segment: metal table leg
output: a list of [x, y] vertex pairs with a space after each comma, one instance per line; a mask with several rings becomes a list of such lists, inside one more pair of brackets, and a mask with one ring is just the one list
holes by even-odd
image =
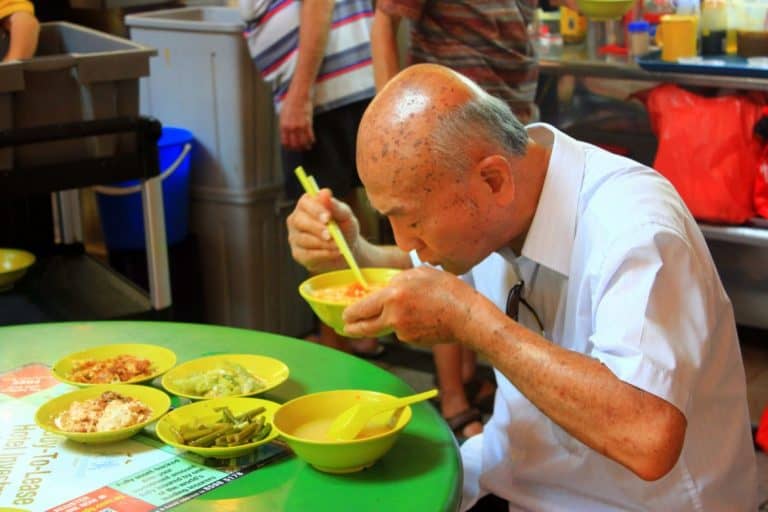
[[170, 284], [167, 243], [166, 237], [161, 180], [159, 176], [145, 181], [141, 184], [143, 213], [144, 218], [150, 298], [153, 308], [159, 310], [170, 306], [172, 301]]

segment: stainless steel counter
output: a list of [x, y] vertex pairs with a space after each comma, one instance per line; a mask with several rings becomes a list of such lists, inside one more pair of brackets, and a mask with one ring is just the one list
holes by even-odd
[[577, 45], [552, 45], [548, 46], [538, 45], [541, 73], [595, 77], [599, 78], [677, 83], [682, 85], [727, 88], [750, 90], [768, 90], [768, 79], [736, 76], [689, 73], [651, 72], [642, 68], [631, 59], [623, 56], [608, 55], [597, 58], [589, 58], [585, 44]]

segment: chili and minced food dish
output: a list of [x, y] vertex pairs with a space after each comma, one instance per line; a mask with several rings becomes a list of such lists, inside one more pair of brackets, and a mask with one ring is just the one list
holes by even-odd
[[91, 384], [104, 384], [125, 382], [143, 376], [150, 376], [153, 370], [151, 360], [140, 358], [127, 354], [121, 354], [115, 357], [100, 360], [92, 359], [78, 360], [73, 362], [73, 367], [68, 379], [77, 382]]

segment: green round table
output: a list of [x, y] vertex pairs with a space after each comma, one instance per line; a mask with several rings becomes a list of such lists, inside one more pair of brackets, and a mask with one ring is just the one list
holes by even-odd
[[[459, 505], [462, 473], [458, 447], [448, 427], [431, 405], [422, 403], [412, 406], [413, 418], [389, 453], [368, 470], [348, 475], [333, 475], [320, 472], [293, 456], [258, 469], [181, 505], [173, 510], [198, 511], [391, 511], [396, 510], [431, 511], [456, 510]], [[307, 393], [344, 388], [368, 389], [399, 395], [413, 393], [412, 389], [398, 377], [363, 360], [310, 342], [264, 332], [210, 325], [161, 322], [114, 321], [110, 322], [33, 324], [0, 328], [0, 373], [28, 363], [39, 362], [50, 365], [69, 353], [108, 343], [147, 343], [161, 345], [174, 351], [181, 362], [212, 353], [255, 353], [274, 357], [286, 363], [290, 371], [289, 380], [262, 396], [280, 403]]]

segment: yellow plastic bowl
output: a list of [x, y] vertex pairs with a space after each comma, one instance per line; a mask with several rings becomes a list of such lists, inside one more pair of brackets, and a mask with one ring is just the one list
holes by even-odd
[[176, 382], [180, 379], [188, 377], [193, 374], [203, 372], [226, 365], [227, 363], [238, 364], [252, 375], [262, 380], [265, 386], [248, 393], [229, 396], [247, 396], [260, 394], [276, 387], [287, 379], [289, 375], [289, 369], [286, 364], [279, 360], [270, 357], [252, 354], [218, 354], [191, 360], [181, 364], [166, 373], [161, 380], [162, 385], [167, 391], [176, 395], [196, 400], [212, 399], [209, 397], [191, 394], [177, 386]]
[[577, 0], [577, 4], [580, 12], [588, 18], [592, 20], [607, 20], [620, 19], [629, 11], [633, 4], [633, 0]]
[[[139, 432], [142, 428], [150, 423], [159, 419], [170, 407], [170, 399], [166, 393], [158, 389], [146, 386], [121, 384], [109, 384], [105, 385], [94, 385], [68, 393], [53, 399], [40, 406], [35, 415], [35, 422], [44, 430], [67, 437], [73, 441], [88, 444], [101, 444], [113, 442], [128, 438]], [[62, 431], [53, 423], [56, 417], [74, 402], [96, 398], [106, 391], [113, 391], [125, 396], [131, 397], [141, 401], [151, 409], [152, 413], [146, 421], [124, 428], [117, 430], [105, 432], [81, 433]]]
[[410, 406], [405, 407], [396, 419], [393, 426], [390, 422], [391, 415], [383, 414], [373, 419], [356, 439], [347, 441], [325, 440], [324, 435], [334, 418], [343, 411], [357, 402], [393, 398], [392, 395], [366, 390], [336, 390], [305, 395], [285, 403], [275, 412], [273, 425], [298, 457], [322, 472], [343, 474], [359, 471], [371, 466], [391, 449], [400, 433], [410, 421], [412, 414]]
[[4, 248], [0, 248], [0, 291], [4, 291], [10, 289], [17, 280], [24, 276], [30, 266], [35, 263], [35, 258], [34, 254], [23, 250]]
[[255, 398], [235, 397], [221, 397], [185, 405], [170, 412], [158, 421], [156, 428], [156, 432], [159, 438], [167, 444], [183, 451], [189, 451], [205, 457], [218, 458], [229, 458], [241, 456], [254, 450], [259, 446], [269, 442], [276, 438], [278, 434], [274, 427], [268, 435], [262, 440], [237, 446], [225, 447], [214, 446], [210, 447], [195, 447], [182, 444], [172, 430], [191, 423], [202, 424], [211, 424], [217, 422], [223, 414], [216, 408], [228, 407], [235, 416], [260, 407], [265, 407], [265, 422], [272, 423], [275, 411], [280, 407], [276, 402]]
[[[321, 321], [332, 328], [341, 335], [348, 336], [344, 329], [344, 323], [342, 319], [342, 313], [350, 301], [336, 301], [319, 299], [314, 293], [318, 290], [333, 286], [351, 285], [357, 282], [351, 268], [317, 275], [305, 280], [299, 287], [299, 293], [304, 298]], [[382, 268], [364, 268], [360, 270], [368, 283], [375, 284], [381, 284], [388, 283], [395, 274], [400, 273], [400, 269]], [[382, 336], [391, 332], [391, 330], [384, 330], [376, 335]]]
[[70, 380], [74, 362], [80, 360], [104, 360], [125, 354], [144, 359], [150, 360], [152, 364], [150, 374], [137, 377], [122, 382], [122, 384], [130, 384], [148, 381], [166, 372], [173, 367], [176, 361], [176, 356], [174, 352], [164, 347], [148, 344], [109, 344], [70, 354], [55, 363], [52, 369], [53, 375], [60, 381], [80, 387], [97, 385]]

